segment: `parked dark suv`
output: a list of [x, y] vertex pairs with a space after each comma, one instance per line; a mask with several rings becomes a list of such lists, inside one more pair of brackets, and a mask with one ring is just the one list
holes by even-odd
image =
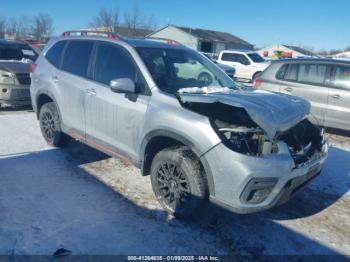
[[16, 106], [21, 105], [30, 105], [31, 103], [29, 88], [31, 83], [30, 70], [34, 62], [37, 58], [37, 54], [28, 44], [21, 41], [7, 40], [0, 40], [0, 105], [4, 104]]

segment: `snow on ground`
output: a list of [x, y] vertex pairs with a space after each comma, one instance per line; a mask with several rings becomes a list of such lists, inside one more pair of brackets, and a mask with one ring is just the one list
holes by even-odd
[[206, 214], [206, 218], [195, 222], [182, 222], [168, 217], [160, 207], [152, 193], [149, 177], [142, 177], [137, 169], [126, 165], [117, 159], [111, 158], [74, 140], [65, 149], [56, 149], [48, 147], [41, 136], [34, 113], [23, 112], [0, 114], [0, 254], [51, 254], [57, 249], [63, 247], [77, 254], [241, 254], [254, 256], [258, 254], [350, 254], [350, 138], [330, 136], [332, 146], [326, 166], [320, 177], [288, 203], [271, 211], [248, 215], [238, 215], [223, 211], [216, 207]]

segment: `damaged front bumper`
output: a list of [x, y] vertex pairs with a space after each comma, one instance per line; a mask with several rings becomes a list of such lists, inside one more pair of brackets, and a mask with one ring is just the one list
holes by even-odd
[[202, 156], [202, 162], [207, 163], [207, 168], [209, 168], [212, 182], [210, 196], [211, 201], [216, 204], [237, 213], [252, 213], [268, 209], [283, 203], [290, 199], [297, 192], [320, 173], [327, 157], [328, 147], [326, 142], [322, 148], [322, 152], [318, 152], [311, 160], [300, 165], [296, 165], [289, 151], [286, 143], [282, 141], [278, 143], [279, 153], [257, 157], [244, 155], [231, 150], [221, 143]]

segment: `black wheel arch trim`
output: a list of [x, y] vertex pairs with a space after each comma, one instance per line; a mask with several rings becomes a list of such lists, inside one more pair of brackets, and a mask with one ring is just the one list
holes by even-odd
[[203, 152], [199, 151], [198, 148], [195, 147], [194, 143], [190, 141], [190, 139], [178, 134], [177, 133], [170, 130], [161, 129], [157, 129], [152, 131], [145, 136], [142, 142], [140, 152], [140, 158], [139, 158], [142, 162], [140, 164], [142, 170], [143, 166], [143, 161], [144, 161], [146, 148], [150, 140], [157, 137], [161, 136], [162, 137], [167, 137], [176, 140], [180, 142], [191, 149], [195, 155], [196, 155], [203, 166], [207, 180], [209, 189], [209, 192], [211, 196], [215, 196], [215, 189], [213, 177], [209, 164], [205, 157], [203, 157]]
[[[37, 117], [38, 120], [39, 118], [39, 110], [38, 106], [39, 98], [41, 95], [45, 95], [49, 97], [55, 104], [56, 102], [58, 112], [60, 117], [61, 117], [61, 113], [57, 102], [55, 98], [51, 92], [43, 89], [44, 90], [39, 90], [37, 94], [36, 93], [35, 102], [35, 110]], [[34, 106], [32, 107], [34, 108]]]

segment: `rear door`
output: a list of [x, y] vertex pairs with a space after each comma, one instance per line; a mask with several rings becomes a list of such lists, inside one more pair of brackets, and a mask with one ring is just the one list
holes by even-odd
[[52, 80], [57, 85], [59, 92], [58, 99], [59, 107], [61, 112], [64, 129], [69, 132], [78, 132], [82, 135], [85, 135], [85, 114], [84, 110], [85, 96], [89, 83], [87, 76], [90, 64], [90, 60], [94, 44], [94, 41], [82, 40], [69, 40], [65, 49], [61, 68], [56, 75], [53, 75]]
[[323, 126], [325, 122], [325, 115], [327, 110], [328, 102], [328, 95], [329, 89], [328, 87], [330, 67], [325, 64], [309, 63], [289, 63], [283, 76], [277, 74], [277, 77], [284, 77], [280, 83], [280, 92], [283, 93], [296, 96], [301, 97], [307, 100], [311, 103], [311, 114], [317, 119], [310, 118], [316, 124]]
[[335, 65], [332, 71], [331, 86], [329, 92], [328, 109], [326, 115], [326, 126], [347, 130], [350, 130], [350, 66], [342, 65]]
[[[92, 69], [91, 78], [95, 81], [91, 81], [86, 98], [86, 130], [87, 138], [98, 144], [103, 149], [113, 155], [121, 154], [132, 159], [137, 159], [140, 142], [140, 135], [141, 129], [144, 123], [148, 102], [150, 97], [146, 83], [132, 57], [127, 50], [119, 45], [105, 42], [98, 43], [94, 57], [94, 64]], [[111, 91], [110, 86], [110, 81], [118, 78], [129, 78], [134, 82], [139, 92], [135, 94], [116, 93]]]

